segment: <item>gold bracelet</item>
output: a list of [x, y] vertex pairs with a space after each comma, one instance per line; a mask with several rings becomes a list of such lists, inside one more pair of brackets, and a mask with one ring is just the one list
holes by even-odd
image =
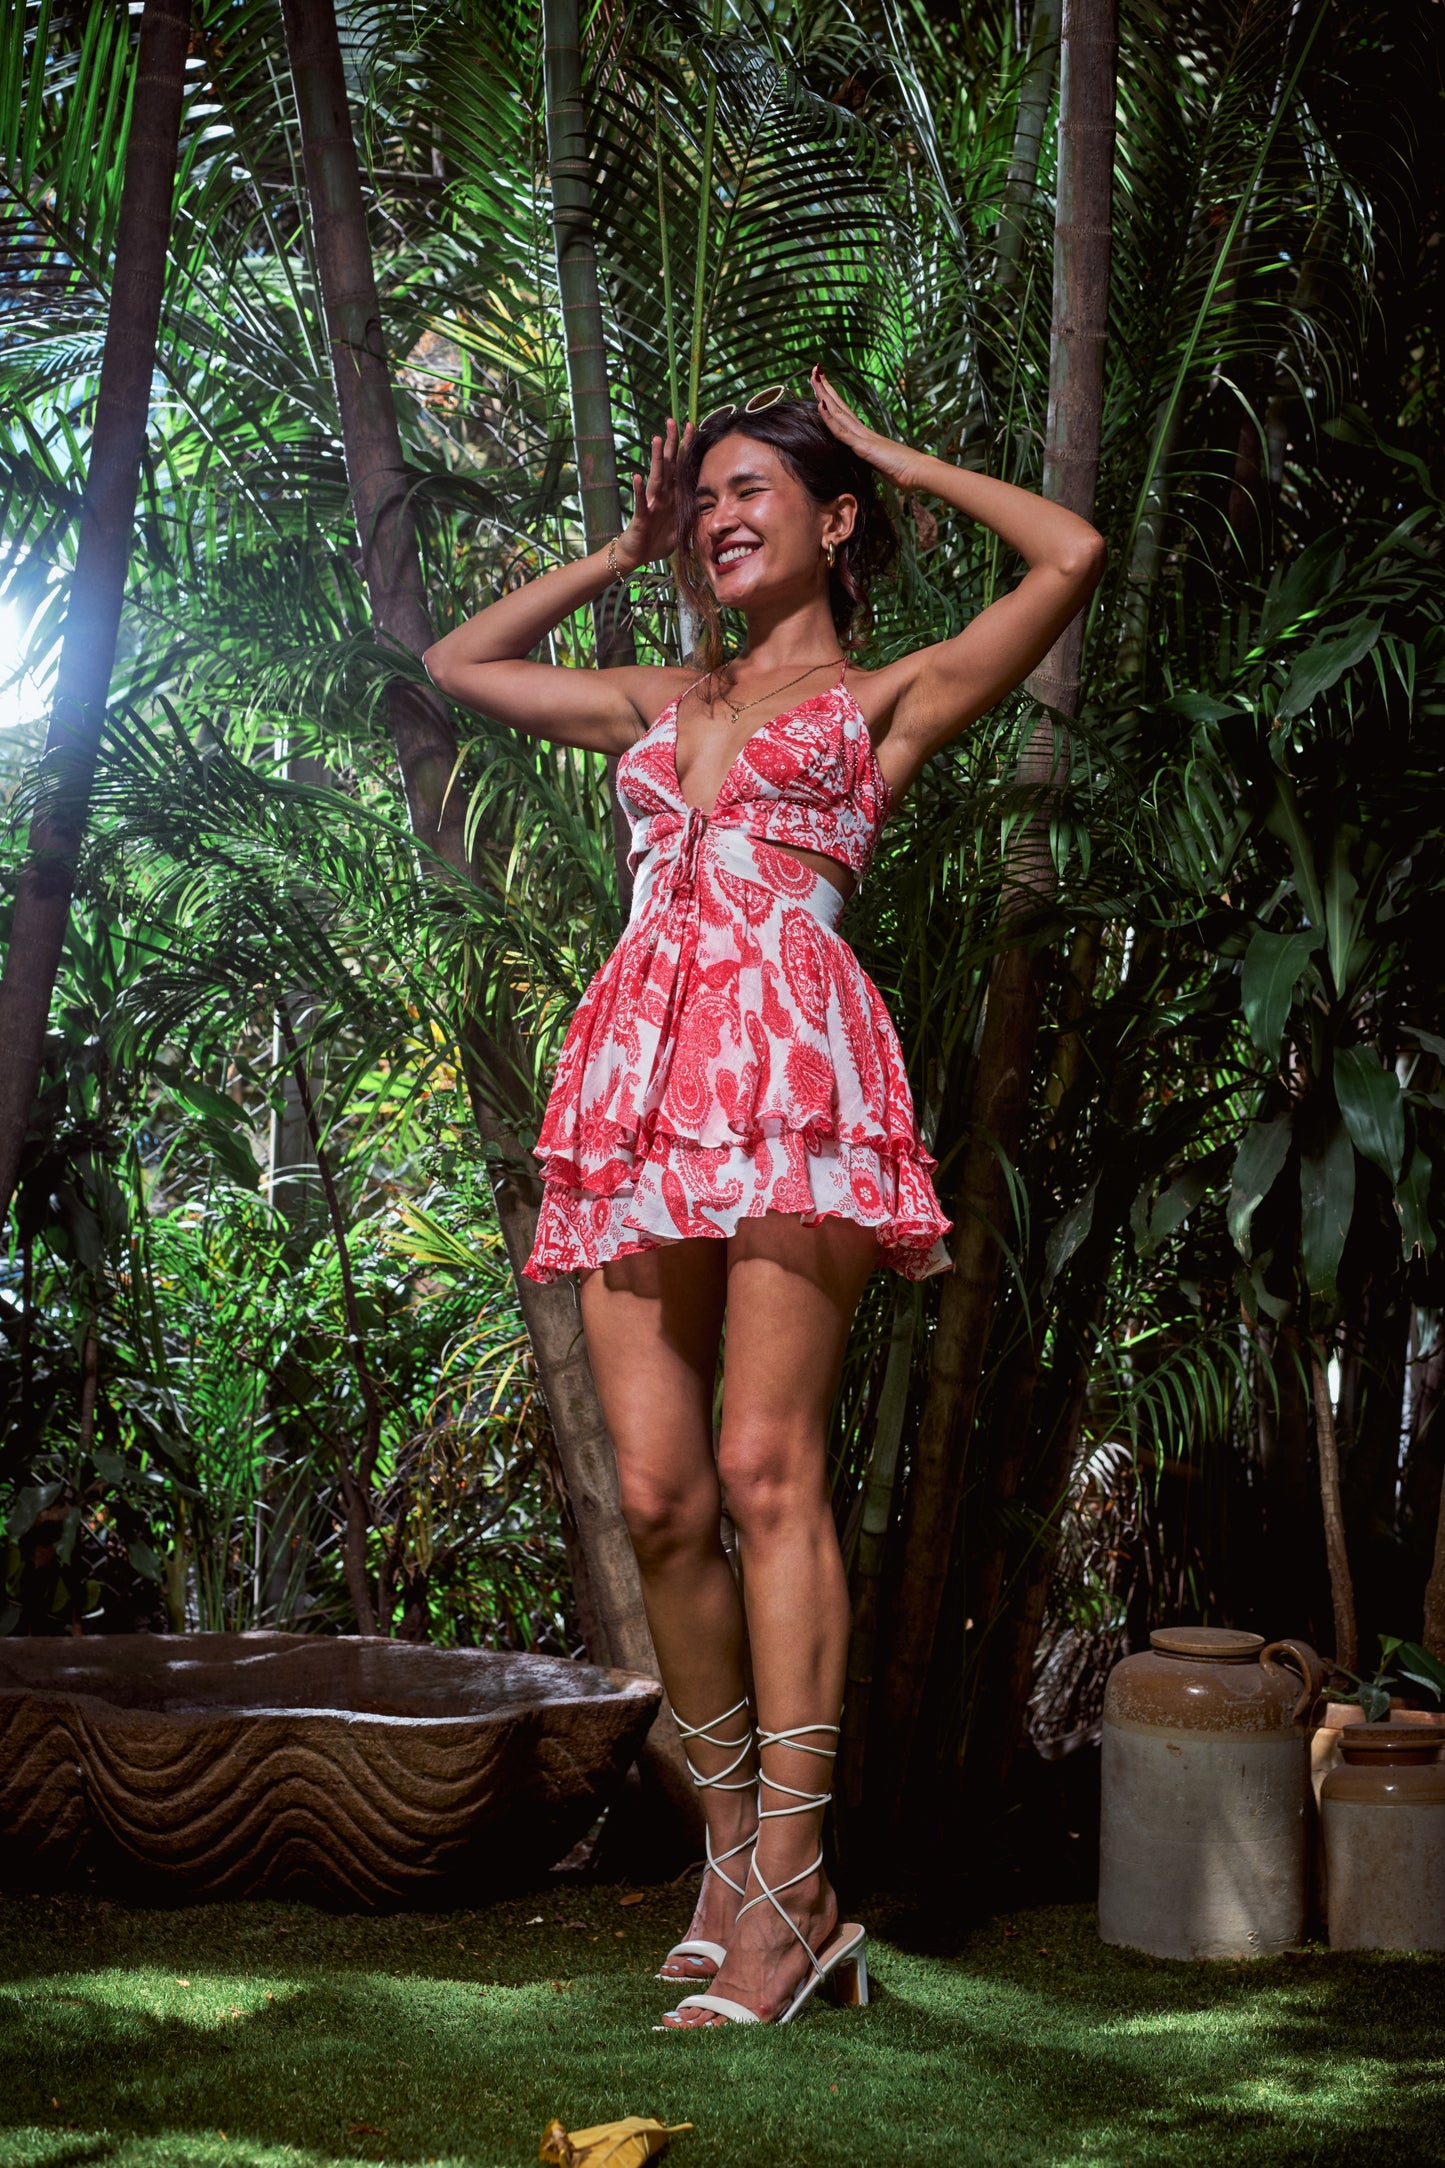
[[614, 583], [629, 576], [623, 573], [617, 560], [618, 537], [613, 537], [607, 545], [606, 564], [610, 579]]

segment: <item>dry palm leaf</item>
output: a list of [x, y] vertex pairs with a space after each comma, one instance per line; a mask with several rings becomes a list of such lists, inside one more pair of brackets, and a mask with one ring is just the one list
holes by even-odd
[[569, 2133], [555, 2118], [544, 2132], [538, 2158], [556, 2168], [640, 2168], [665, 2150], [672, 2134], [694, 2127], [688, 2122], [669, 2127], [650, 2117], [632, 2117]]

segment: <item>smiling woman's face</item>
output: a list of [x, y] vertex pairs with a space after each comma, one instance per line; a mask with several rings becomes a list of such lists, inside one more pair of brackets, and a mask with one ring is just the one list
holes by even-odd
[[824, 580], [824, 548], [828, 541], [840, 542], [852, 528], [854, 500], [845, 496], [831, 507], [817, 504], [774, 447], [739, 433], [722, 438], [704, 456], [697, 485], [695, 547], [720, 605], [744, 608], [764, 594], [796, 593], [800, 599], [818, 591]]

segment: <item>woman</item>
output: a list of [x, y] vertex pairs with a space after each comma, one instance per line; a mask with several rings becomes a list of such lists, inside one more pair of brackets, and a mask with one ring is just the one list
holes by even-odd
[[[1098, 581], [1104, 547], [1085, 521], [1029, 493], [887, 440], [862, 423], [815, 368], [810, 401], [770, 393], [653, 440], [649, 477], [634, 476], [632, 522], [608, 548], [532, 580], [435, 644], [424, 660], [440, 690], [493, 718], [556, 742], [619, 756], [616, 784], [633, 829], [634, 903], [627, 933], [584, 996], [565, 1043], [538, 1147], [546, 1178], [531, 1276], [577, 1272], [587, 1346], [610, 1430], [658, 1663], [703, 1796], [709, 1860], [688, 1939], [667, 1955], [660, 1978], [704, 1986], [667, 2015], [672, 2026], [787, 2021], [824, 1980], [847, 2001], [867, 1999], [863, 1929], [840, 1925], [819, 1842], [844, 1681], [849, 1604], [826, 1486], [825, 1433], [854, 1309], [878, 1263], [915, 1278], [946, 1267], [945, 1231], [888, 1014], [834, 927], [890, 812], [928, 759], [1029, 674]], [[849, 659], [874, 575], [893, 553], [875, 474], [905, 493], [927, 492], [988, 526], [1027, 562], [1025, 578], [956, 636], [869, 672]], [[706, 622], [705, 668], [557, 669], [525, 659], [563, 619], [680, 542], [683, 583]], [[716, 635], [722, 606], [745, 618], [744, 648], [724, 659]], [[742, 1594], [718, 1537], [723, 1497], [738, 1534]], [[717, 1453], [712, 1405], [725, 1316], [727, 1329]]]

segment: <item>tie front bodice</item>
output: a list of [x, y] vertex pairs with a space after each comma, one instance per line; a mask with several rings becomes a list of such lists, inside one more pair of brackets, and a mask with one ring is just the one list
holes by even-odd
[[[693, 881], [704, 832], [736, 831], [752, 840], [821, 852], [863, 877], [891, 803], [857, 700], [841, 685], [802, 702], [761, 726], [741, 747], [708, 814], [687, 805], [677, 774], [677, 701], [668, 704], [649, 731], [619, 759], [616, 785], [632, 831], [631, 866], [639, 873], [653, 853], [690, 859], [693, 873], [674, 877]], [[649, 891], [673, 895], [675, 888], [654, 876]]]

